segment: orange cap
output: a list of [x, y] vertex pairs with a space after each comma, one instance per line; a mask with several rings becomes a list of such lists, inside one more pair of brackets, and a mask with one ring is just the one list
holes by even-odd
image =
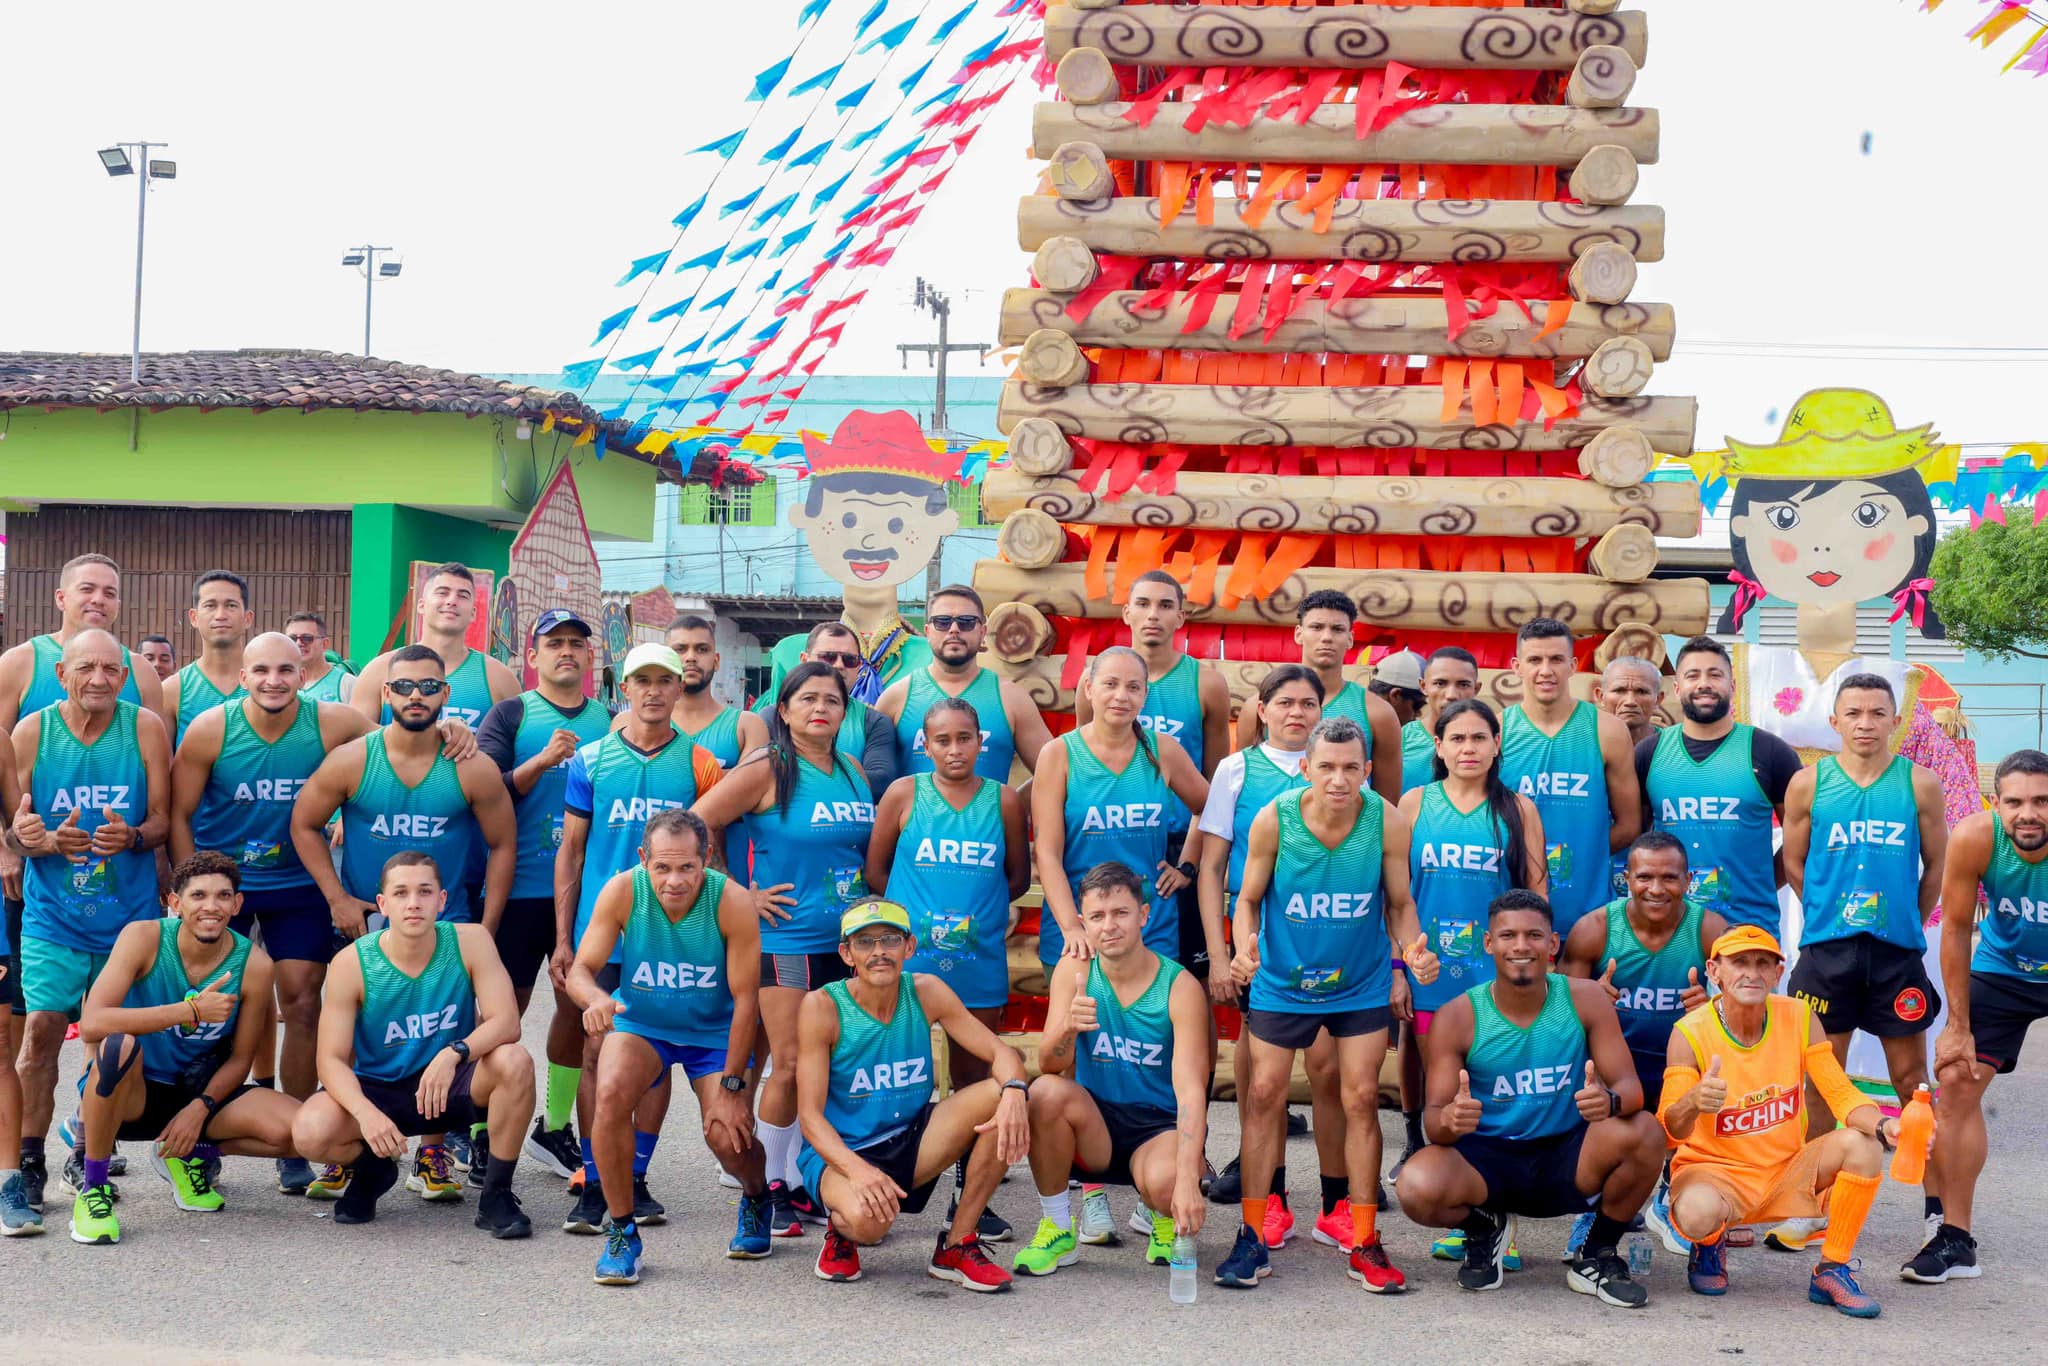
[[1754, 925], [1740, 925], [1726, 931], [1713, 942], [1709, 958], [1720, 958], [1747, 951], [1762, 951], [1777, 957], [1782, 961], [1785, 956], [1776, 938], [1767, 931]]

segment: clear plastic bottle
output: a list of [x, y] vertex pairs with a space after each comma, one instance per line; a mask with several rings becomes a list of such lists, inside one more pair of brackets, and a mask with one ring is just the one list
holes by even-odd
[[1638, 1232], [1627, 1235], [1624, 1241], [1623, 1250], [1631, 1278], [1641, 1280], [1649, 1274], [1654, 1261], [1654, 1240], [1646, 1233]]
[[1174, 1241], [1170, 1263], [1169, 1292], [1170, 1301], [1175, 1304], [1193, 1304], [1197, 1296], [1197, 1253], [1196, 1240], [1190, 1235], [1177, 1235]]

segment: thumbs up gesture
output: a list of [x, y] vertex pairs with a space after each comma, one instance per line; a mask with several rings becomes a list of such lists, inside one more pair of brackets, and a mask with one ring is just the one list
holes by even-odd
[[1418, 984], [1427, 985], [1434, 982], [1439, 975], [1440, 963], [1437, 955], [1429, 948], [1427, 934], [1418, 933], [1417, 938], [1403, 949], [1403, 960]]
[[1452, 1101], [1444, 1107], [1442, 1117], [1446, 1125], [1455, 1137], [1462, 1137], [1473, 1133], [1479, 1125], [1482, 1112], [1482, 1103], [1471, 1094], [1467, 1070], [1460, 1069], [1458, 1089]]
[[234, 1012], [239, 1003], [239, 996], [224, 993], [221, 989], [232, 977], [232, 972], [224, 972], [218, 978], [204, 986], [198, 993], [188, 999], [199, 1020], [205, 1023], [215, 1024], [224, 1023]]
[[26, 792], [13, 816], [12, 829], [17, 840], [31, 853], [41, 849], [47, 837], [47, 829], [41, 817], [32, 808], [32, 799]]
[[1688, 984], [1680, 991], [1680, 1000], [1682, 1008], [1689, 1012], [1705, 1004], [1709, 998], [1705, 986], [1701, 983], [1699, 969], [1693, 968], [1688, 971]]
[[108, 808], [102, 811], [103, 821], [91, 835], [90, 848], [95, 855], [106, 857], [130, 850], [135, 842], [135, 828], [129, 825], [118, 811]]
[[1573, 1095], [1575, 1103], [1580, 1115], [1590, 1123], [1611, 1117], [1615, 1112], [1615, 1102], [1609, 1090], [1601, 1081], [1595, 1062], [1588, 1058], [1584, 1072], [1584, 1086]]
[[92, 847], [92, 837], [78, 825], [78, 810], [74, 807], [65, 820], [48, 835], [51, 848], [75, 862], [84, 862], [85, 853]]
[[1617, 1001], [1621, 992], [1614, 984], [1613, 979], [1617, 964], [1617, 960], [1610, 958], [1601, 976], [1597, 978], [1596, 982], [1606, 994], [1610, 1002]]
[[1078, 1032], [1090, 1032], [1099, 1028], [1097, 999], [1085, 993], [1085, 978], [1081, 989], [1071, 1002], [1069, 1018], [1072, 1027]]
[[1727, 1084], [1720, 1074], [1721, 1060], [1717, 1055], [1710, 1062], [1707, 1070], [1693, 1088], [1691, 1096], [1695, 1110], [1702, 1114], [1716, 1114], [1725, 1107], [1727, 1096]]

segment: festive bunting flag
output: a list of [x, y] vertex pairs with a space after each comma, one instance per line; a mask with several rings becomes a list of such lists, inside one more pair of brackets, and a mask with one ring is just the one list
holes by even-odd
[[928, 46], [937, 47], [944, 43], [952, 34], [976, 9], [976, 0], [971, 1], [950, 17], [942, 22], [930, 38]]
[[795, 169], [818, 164], [832, 145], [829, 137], [784, 163], [784, 169]]
[[705, 207], [708, 196], [708, 191], [693, 204], [676, 215], [671, 221], [672, 225], [679, 229], [686, 228], [697, 216], [701, 210]]
[[835, 198], [855, 174], [854, 170], [849, 170], [836, 181], [816, 193], [810, 201], [810, 208], [814, 211]]
[[901, 94], [906, 96], [920, 83], [930, 70], [936, 59], [930, 57], [916, 71], [899, 83], [898, 87]]
[[628, 272], [617, 282], [617, 286], [624, 286], [643, 274], [658, 272], [666, 262], [670, 254], [668, 249], [633, 260], [630, 264]]
[[759, 159], [759, 164], [766, 165], [777, 162], [792, 150], [802, 130], [800, 126], [791, 130], [785, 138], [765, 151]]
[[957, 78], [912, 109], [913, 114], [922, 113], [936, 105], [953, 100], [957, 92], [951, 87], [961, 83]]
[[612, 363], [615, 368], [622, 371], [637, 369], [648, 370], [661, 357], [664, 347], [656, 347], [651, 350], [626, 357], [615, 358]]
[[856, 150], [874, 140], [886, 127], [889, 120], [885, 119], [873, 127], [858, 134], [844, 144], [846, 150]]
[[682, 377], [681, 370], [669, 375], [660, 377], [648, 375], [640, 382], [643, 389], [657, 396], [666, 397]]
[[831, 0], [807, 0], [798, 18], [798, 23], [800, 27], [809, 23], [824, 13]]
[[736, 292], [736, 287], [728, 289], [717, 297], [703, 304], [701, 310], [708, 313], [721, 309], [732, 300]]
[[692, 294], [647, 315], [644, 320], [650, 324], [659, 322], [672, 317], [678, 317], [687, 312], [694, 298]]
[[602, 357], [565, 366], [562, 371], [562, 383], [569, 389], [581, 390], [593, 382], [596, 378], [603, 364]]
[[870, 81], [834, 102], [834, 107], [842, 112], [850, 112], [861, 104], [871, 90], [874, 83]]
[[[806, 225], [782, 238], [776, 250], [777, 257], [784, 254], [808, 238], [816, 225], [812, 223]], [[763, 288], [769, 287], [769, 283], [764, 281]]]
[[606, 338], [625, 327], [635, 312], [634, 307], [628, 307], [602, 320], [599, 325], [597, 334], [590, 345], [595, 346], [602, 344]]
[[756, 186], [752, 191], [722, 206], [719, 213], [721, 219], [750, 208], [760, 197], [763, 191], [764, 186]]
[[744, 245], [728, 254], [727, 259], [728, 264], [735, 263], [746, 260], [761, 253], [765, 247], [768, 239], [764, 237]]
[[719, 264], [725, 249], [721, 246], [679, 263], [673, 268], [673, 273], [680, 273], [699, 268], [714, 268]]
[[724, 138], [713, 141], [692, 149], [690, 154], [712, 152], [728, 157], [738, 150], [744, 138], [746, 129], [742, 129], [731, 134]]
[[754, 216], [751, 226], [757, 228], [770, 221], [778, 219], [796, 203], [798, 196], [793, 193], [775, 203], [763, 208]]
[[899, 46], [915, 27], [915, 18], [905, 21], [881, 33], [859, 49], [859, 53], [863, 54], [877, 47], [882, 47], [892, 50]]
[[714, 351], [732, 339], [739, 331], [744, 324], [744, 317], [708, 343]]
[[923, 145], [923, 137], [916, 137], [880, 157], [877, 163], [878, 167], [891, 165], [913, 153]]
[[800, 83], [786, 92], [787, 96], [792, 97], [828, 87], [843, 69], [843, 63], [832, 65]]
[[880, 18], [887, 8], [888, 0], [876, 0], [872, 7], [868, 10], [857, 24], [854, 36], [856, 40], [865, 35], [874, 22]]
[[784, 58], [756, 75], [752, 91], [746, 98], [747, 102], [758, 102], [764, 100], [774, 91], [788, 71], [792, 58]]
[[702, 346], [702, 337], [693, 339], [676, 349], [673, 354], [678, 357], [695, 353]]

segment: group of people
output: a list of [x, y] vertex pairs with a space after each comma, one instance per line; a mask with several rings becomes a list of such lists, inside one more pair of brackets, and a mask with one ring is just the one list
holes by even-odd
[[[1339, 593], [1300, 604], [1297, 663], [1275, 664], [1236, 719], [1222, 677], [1177, 649], [1186, 601], [1171, 575], [1142, 575], [1123, 609], [1132, 642], [1091, 655], [1073, 702], [1078, 725], [1055, 738], [1023, 689], [980, 664], [988, 613], [971, 588], [944, 587], [928, 601], [929, 662], [878, 691], [855, 632], [828, 622], [754, 711], [720, 703], [715, 623], [686, 614], [619, 664], [620, 715], [591, 700], [591, 626], [566, 609], [542, 614], [527, 645], [533, 688], [464, 642], [477, 608], [472, 575], [451, 563], [425, 580], [420, 636], [317, 697], [305, 673], [326, 647], [317, 617], [256, 637], [246, 584], [227, 571], [201, 576], [190, 615], [204, 652], [162, 688], [114, 639], [118, 569], [91, 555], [64, 567], [61, 630], [0, 655], [0, 712], [15, 749], [0, 786], [27, 907], [10, 913], [22, 1076], [0, 1069], [0, 1226], [38, 1232], [64, 1022], [78, 1019], [88, 1061], [64, 1171], [75, 1240], [113, 1243], [117, 1141], [146, 1140], [181, 1209], [217, 1209], [220, 1154], [273, 1158], [283, 1192], [336, 1201], [336, 1222], [363, 1223], [394, 1184], [435, 1202], [479, 1186], [477, 1224], [500, 1238], [531, 1231], [510, 1179], [523, 1154], [570, 1181], [564, 1230], [600, 1236], [596, 1280], [632, 1284], [663, 1208], [646, 1181], [680, 1063], [712, 1154], [741, 1195], [728, 1255], [751, 1260], [821, 1224], [820, 1278], [857, 1279], [861, 1254], [954, 1175], [929, 1274], [986, 1292], [1119, 1240], [1107, 1187], [1133, 1186], [1147, 1261], [1165, 1263], [1214, 1201], [1242, 1209], [1218, 1284], [1256, 1288], [1294, 1229], [1283, 1156], [1296, 1058], [1308, 1075], [1322, 1193], [1312, 1232], [1375, 1294], [1407, 1287], [1381, 1235], [1380, 1071], [1394, 1050], [1406, 1135], [1392, 1194], [1475, 1292], [1518, 1266], [1517, 1219], [1574, 1216], [1566, 1283], [1613, 1306], [1643, 1305], [1620, 1244], [1638, 1216], [1686, 1258], [1693, 1291], [1723, 1294], [1729, 1229], [1768, 1222], [1772, 1247], [1820, 1247], [1809, 1296], [1858, 1317], [1879, 1311], [1853, 1275], [1854, 1250], [1898, 1127], [1850, 1085], [1840, 1065], [1854, 1029], [1878, 1035], [1902, 1096], [1929, 1078], [1923, 1043], [1941, 1000], [1921, 965], [1926, 917], [1939, 905], [1948, 1021], [1935, 1050], [1942, 1124], [1926, 1186], [1927, 1238], [1901, 1274], [1924, 1282], [1977, 1274], [1969, 1195], [1986, 1156], [1981, 1096], [2047, 1007], [2048, 756], [2022, 750], [1999, 766], [1994, 808], [1948, 832], [1932, 782], [1888, 750], [1899, 702], [1881, 677], [1851, 676], [1834, 702], [1843, 751], [1809, 770], [1776, 738], [1733, 722], [1728, 653], [1702, 636], [1674, 657], [1678, 723], [1658, 729], [1661, 669], [1617, 659], [1588, 703], [1569, 690], [1581, 649], [1564, 624], [1538, 618], [1519, 630], [1504, 713], [1482, 700], [1479, 663], [1458, 647], [1382, 660], [1369, 687], [1345, 676], [1358, 609]], [[1000, 1035], [1018, 900], [1035, 878], [1047, 1007], [1033, 1067]], [[1219, 1004], [1243, 1010], [1234, 1063], [1243, 1149], [1218, 1175], [1204, 1161]], [[988, 1205], [1009, 1166], [1028, 1158], [1041, 1216], [1006, 1270], [987, 1251], [1012, 1230]], [[518, 1038], [543, 970], [555, 1000], [542, 1087]], [[1779, 883], [1806, 907], [1787, 996]], [[159, 906], [157, 848], [165, 849], [171, 915]], [[931, 1029], [946, 1033], [944, 1100]]]

